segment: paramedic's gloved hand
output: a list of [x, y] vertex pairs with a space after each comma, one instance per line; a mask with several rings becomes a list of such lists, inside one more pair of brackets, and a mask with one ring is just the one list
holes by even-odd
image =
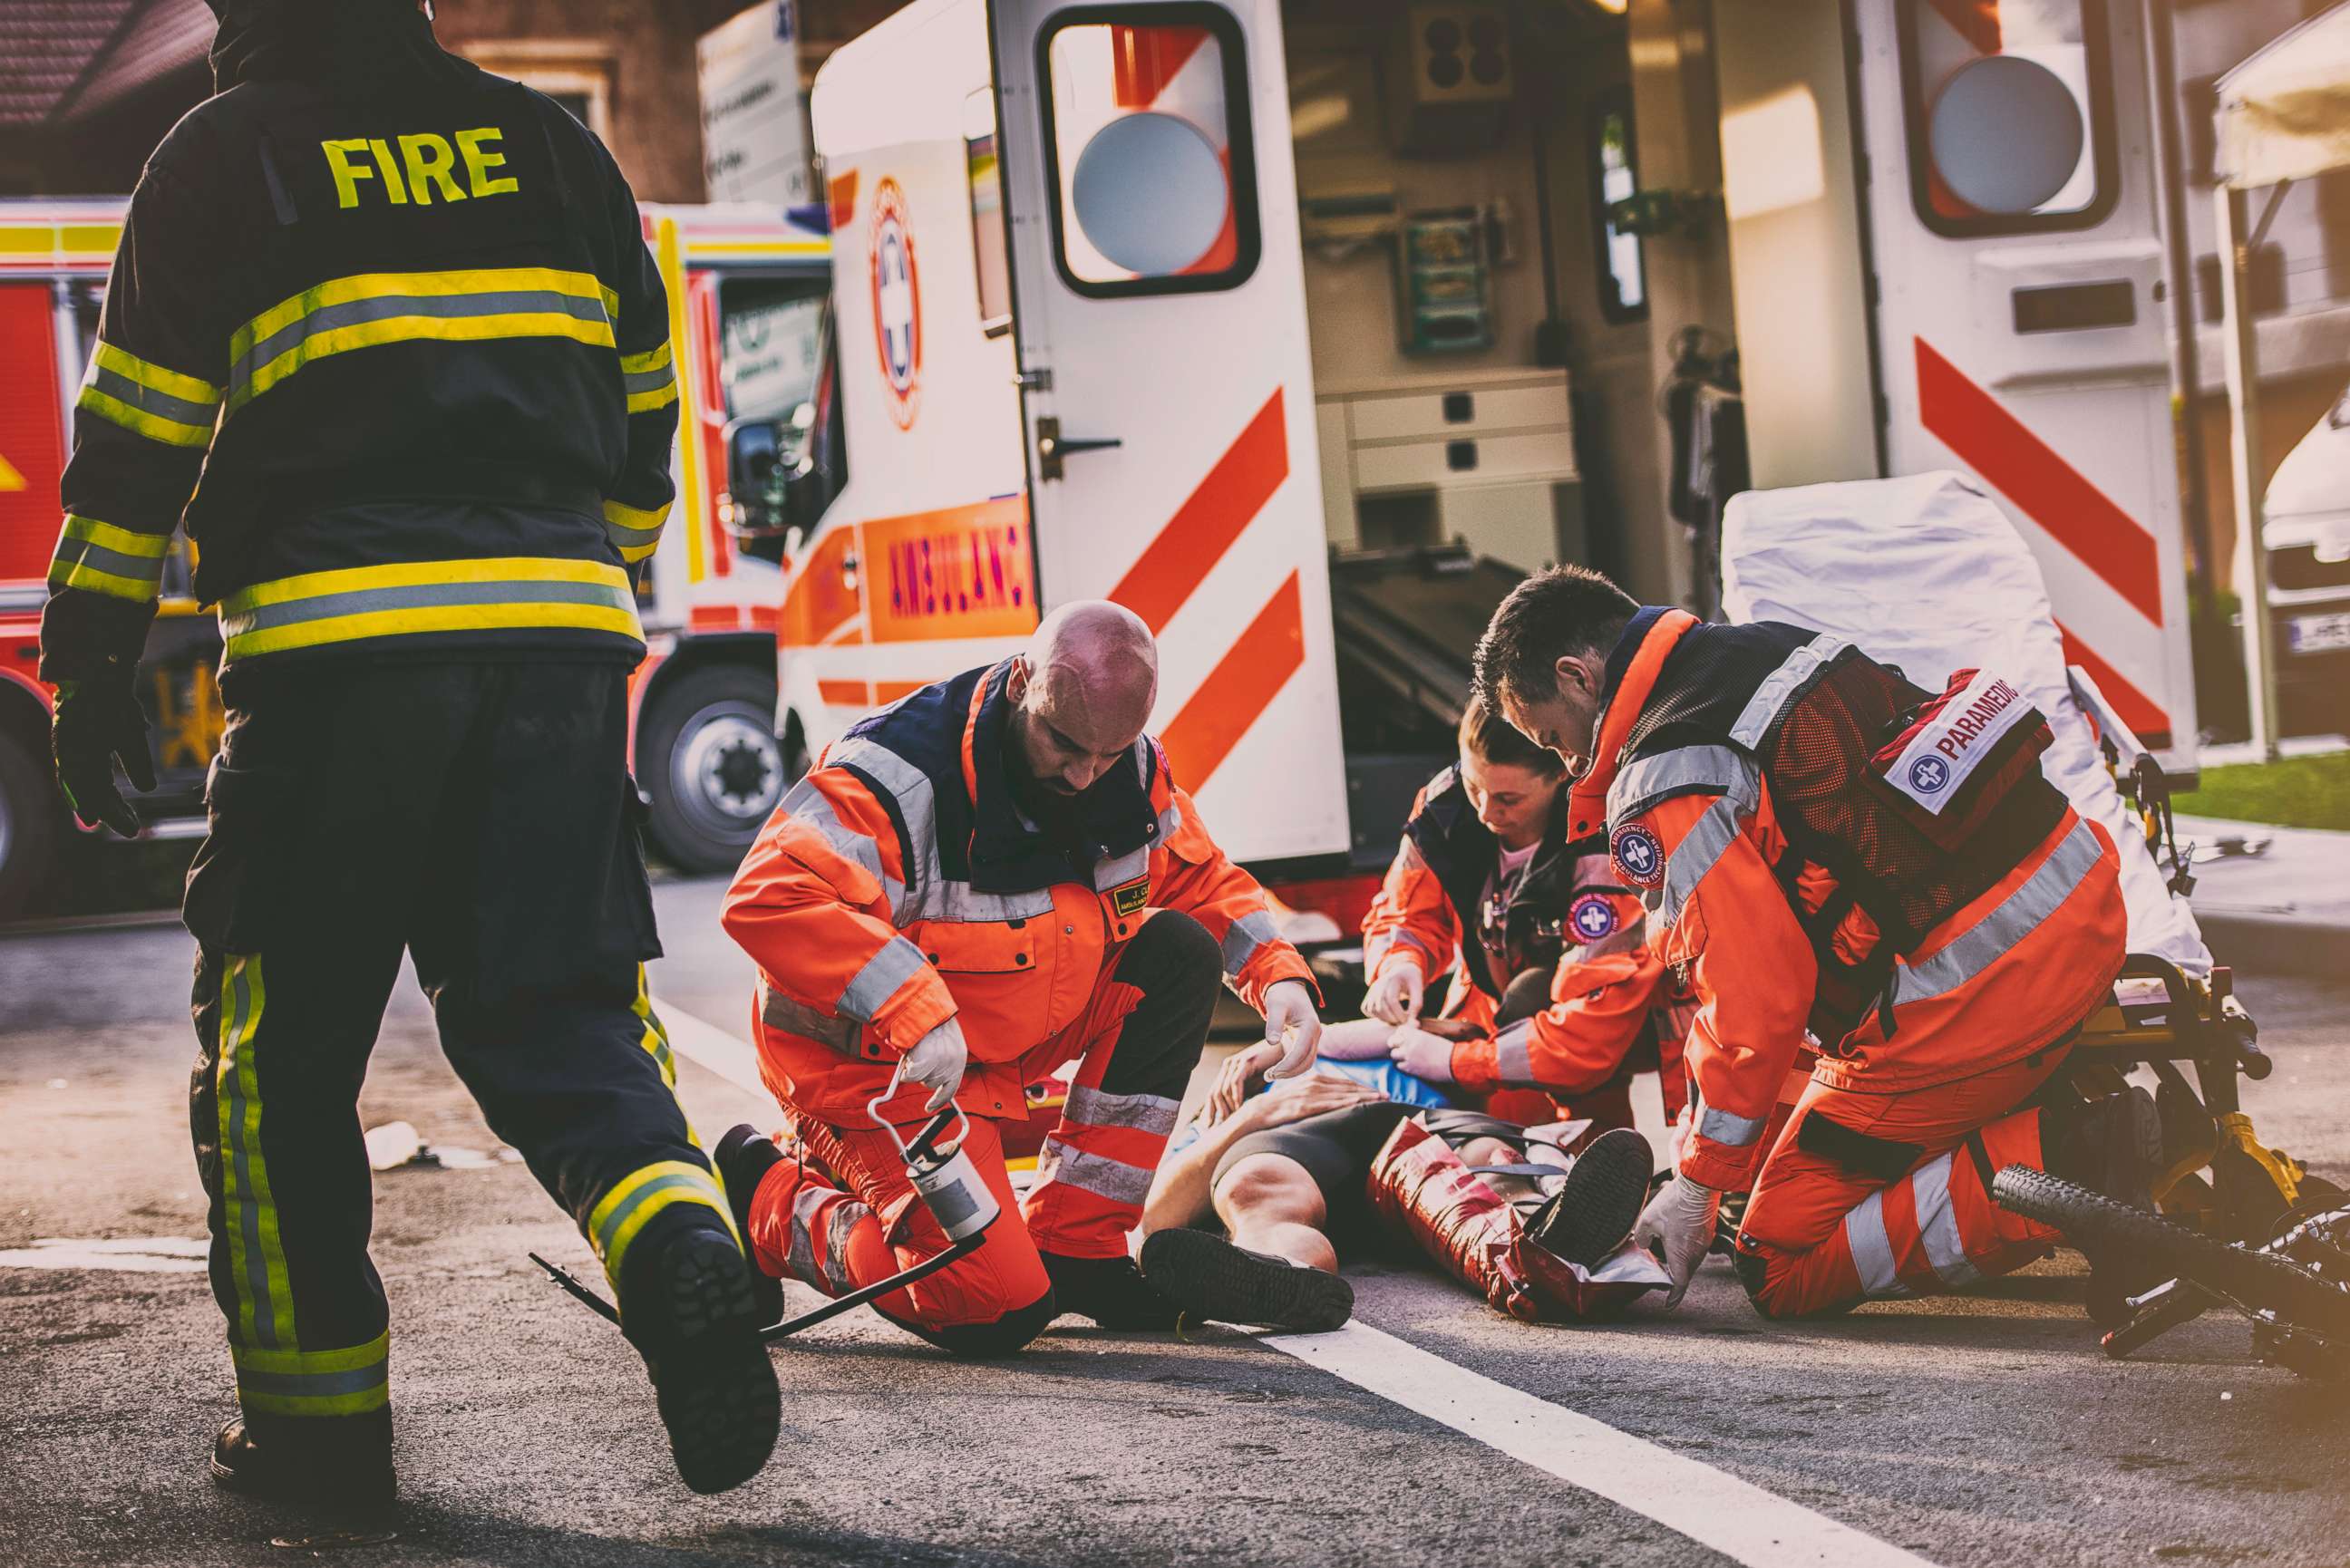
[[54, 707], [52, 742], [57, 781], [76, 817], [87, 826], [105, 825], [127, 838], [140, 832], [140, 819], [117, 787], [113, 766], [118, 756], [130, 783], [141, 792], [153, 790], [156, 782], [147, 746], [147, 722], [126, 670], [118, 679], [60, 681]]
[[928, 1032], [904, 1056], [898, 1073], [902, 1080], [930, 1086], [933, 1091], [926, 1108], [932, 1115], [945, 1108], [957, 1091], [964, 1073], [968, 1055], [967, 1044], [957, 1018], [951, 1016]]
[[1272, 983], [1263, 993], [1266, 1044], [1281, 1049], [1280, 1060], [1266, 1072], [1267, 1079], [1291, 1078], [1310, 1069], [1315, 1060], [1322, 1028], [1311, 988], [1303, 981], [1286, 980]]
[[1717, 1228], [1721, 1193], [1677, 1174], [1649, 1202], [1633, 1231], [1633, 1242], [1657, 1254], [1673, 1282], [1665, 1305], [1678, 1306], [1697, 1267], [1707, 1254]]
[[1455, 1082], [1451, 1065], [1453, 1042], [1409, 1024], [1398, 1028], [1390, 1038], [1390, 1056], [1395, 1064], [1403, 1071], [1428, 1082], [1445, 1085]]
[[1395, 955], [1385, 963], [1365, 998], [1364, 1010], [1366, 1015], [1391, 1025], [1400, 1025], [1418, 1018], [1423, 1004], [1426, 979], [1418, 962]]

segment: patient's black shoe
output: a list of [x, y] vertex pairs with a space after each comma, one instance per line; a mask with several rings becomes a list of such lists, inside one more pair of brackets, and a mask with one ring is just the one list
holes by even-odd
[[1528, 1227], [1528, 1236], [1555, 1256], [1589, 1271], [1619, 1248], [1630, 1235], [1648, 1198], [1654, 1155], [1646, 1137], [1632, 1128], [1614, 1128], [1599, 1136], [1576, 1157], [1560, 1189], [1539, 1208]]
[[750, 1262], [754, 1299], [762, 1325], [774, 1325], [783, 1315], [784, 1293], [781, 1280], [766, 1274], [758, 1265], [750, 1239], [750, 1217], [753, 1199], [762, 1179], [784, 1158], [772, 1139], [749, 1124], [740, 1124], [723, 1136], [712, 1158], [725, 1190], [735, 1225]]
[[1173, 1229], [1156, 1231], [1145, 1240], [1140, 1251], [1140, 1270], [1146, 1281], [1192, 1317], [1306, 1333], [1330, 1332], [1343, 1326], [1350, 1318], [1354, 1298], [1350, 1284], [1334, 1273], [1243, 1248], [1204, 1231]]

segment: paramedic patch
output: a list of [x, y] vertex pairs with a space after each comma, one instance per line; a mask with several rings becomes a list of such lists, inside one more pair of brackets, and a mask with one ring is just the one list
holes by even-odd
[[1611, 857], [1617, 873], [1636, 887], [1653, 889], [1661, 886], [1666, 860], [1659, 839], [1650, 829], [1636, 822], [1616, 829], [1611, 841]]
[[1984, 759], [1999, 751], [1998, 742], [2020, 723], [2039, 722], [2038, 711], [2012, 682], [1989, 670], [1975, 670], [1961, 689], [1932, 706], [1885, 774], [1888, 782], [1927, 811], [1939, 814]]
[[1146, 907], [1149, 889], [1149, 880], [1148, 875], [1111, 889], [1109, 894], [1116, 915], [1120, 918], [1129, 918], [1138, 914]]
[[1569, 922], [1576, 937], [1585, 944], [1599, 941], [1614, 933], [1618, 924], [1618, 918], [1612, 901], [1602, 894], [1586, 894], [1574, 902], [1569, 912]]

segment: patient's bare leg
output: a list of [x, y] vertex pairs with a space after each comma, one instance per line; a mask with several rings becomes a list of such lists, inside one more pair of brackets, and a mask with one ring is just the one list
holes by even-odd
[[1215, 1210], [1235, 1245], [1332, 1272], [1338, 1267], [1335, 1250], [1322, 1229], [1328, 1216], [1326, 1202], [1305, 1167], [1286, 1156], [1268, 1152], [1253, 1154], [1234, 1163], [1216, 1185], [1212, 1197]]

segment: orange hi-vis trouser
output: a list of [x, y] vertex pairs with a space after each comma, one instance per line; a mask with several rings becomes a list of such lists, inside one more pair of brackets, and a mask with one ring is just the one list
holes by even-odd
[[[1090, 1259], [1123, 1257], [1205, 1039], [1222, 971], [1219, 947], [1195, 919], [1162, 909], [1113, 955], [1077, 1020], [1020, 1059], [1024, 1082], [1038, 1082], [1072, 1059], [1080, 1062], [1059, 1121], [1038, 1155], [1038, 1179], [1023, 1204], [1014, 1198], [995, 1122], [973, 1116], [963, 1147], [1003, 1211], [971, 1256], [875, 1302], [883, 1315], [954, 1352], [982, 1355], [1015, 1351], [1050, 1321], [1050, 1283], [1040, 1253]], [[802, 1115], [796, 1124], [806, 1158], [786, 1158], [764, 1178], [750, 1205], [750, 1241], [759, 1267], [836, 1297], [884, 1280], [945, 1250], [948, 1239], [913, 1189], [895, 1140], [878, 1125], [841, 1126]], [[877, 1095], [889, 1075], [876, 1065]]]
[[[1762, 1166], [1738, 1238], [1738, 1270], [1757, 1308], [1772, 1318], [1837, 1312], [1866, 1300], [1939, 1293], [2015, 1270], [2047, 1253], [2058, 1232], [1996, 1206], [1989, 1191], [1991, 1174], [2010, 1163], [2043, 1169], [2038, 1108], [2018, 1109], [2062, 1064], [2070, 1041], [2029, 1057], [1954, 1082], [1890, 1093], [1871, 1093], [1813, 1080], [1806, 1085]], [[1838, 1140], [1804, 1136], [1804, 1120], [1817, 1115], [1879, 1146], [1877, 1151], [1835, 1147]], [[1908, 1145], [1922, 1151], [1905, 1170], [1865, 1169], [1870, 1153]]]

